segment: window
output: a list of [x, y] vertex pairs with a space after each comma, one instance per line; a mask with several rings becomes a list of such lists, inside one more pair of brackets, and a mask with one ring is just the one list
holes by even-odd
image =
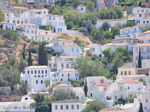
[[30, 73], [29, 69], [28, 71], [28, 75]]
[[77, 109], [79, 109], [79, 105], [77, 105]]
[[31, 74], [33, 74], [33, 71], [31, 71]]
[[128, 73], [130, 76], [131, 72], [131, 71], [129, 71]]
[[43, 84], [43, 80], [41, 80], [41, 84]]
[[74, 109], [74, 105], [70, 106], [73, 108], [71, 109]]
[[36, 71], [35, 69], [35, 73], [36, 75]]
[[63, 105], [61, 105], [61, 110], [63, 110]]
[[62, 77], [64, 77], [64, 74], [62, 74]]
[[47, 70], [45, 70], [45, 74], [47, 74]]
[[68, 77], [70, 77], [70, 74], [68, 72]]
[[127, 72], [125, 70], [125, 75], [127, 75]]
[[40, 74], [40, 70], [38, 70], [38, 74]]
[[123, 71], [121, 71], [121, 75], [123, 75]]
[[68, 110], [68, 105], [66, 105], [66, 109]]
[[42, 75], [44, 73], [42, 69]]
[[58, 108], [57, 104], [56, 106], [55, 104], [55, 110], [59, 109]]
[[129, 86], [128, 89], [130, 89]]
[[36, 84], [38, 84], [38, 80], [36, 80]]

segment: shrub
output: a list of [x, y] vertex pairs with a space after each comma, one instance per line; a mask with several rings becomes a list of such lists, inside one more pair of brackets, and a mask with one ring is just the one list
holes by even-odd
[[18, 40], [18, 36], [16, 32], [17, 31], [10, 30], [6, 30], [3, 35], [3, 37], [9, 40], [13, 40], [14, 41]]

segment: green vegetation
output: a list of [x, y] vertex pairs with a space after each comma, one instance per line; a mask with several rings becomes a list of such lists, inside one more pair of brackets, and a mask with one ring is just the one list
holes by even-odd
[[87, 83], [88, 82], [85, 82], [84, 86], [84, 90], [86, 97], [87, 95], [88, 90]]
[[22, 4], [15, 4], [16, 7], [24, 7], [24, 5]]
[[39, 55], [38, 64], [41, 65], [48, 65], [47, 52], [46, 47], [45, 49], [45, 44], [43, 42], [39, 44], [39, 52], [38, 57]]
[[17, 84], [19, 84], [19, 74], [20, 74], [18, 70], [18, 65], [15, 57], [11, 56], [13, 57], [10, 57], [7, 64], [3, 66], [0, 66], [0, 72], [1, 70], [0, 75], [0, 87], [9, 86], [10, 86], [12, 91], [17, 88]]
[[102, 109], [105, 108], [105, 105], [102, 103], [98, 101], [90, 101], [89, 103], [88, 101], [87, 107], [81, 112], [100, 112], [98, 111]]
[[58, 101], [68, 99], [78, 99], [76, 95], [74, 95], [76, 94], [70, 91], [69, 93], [69, 91], [61, 90], [56, 90], [52, 95], [52, 100], [54, 101]]
[[58, 36], [57, 39], [66, 39], [67, 41], [67, 37], [63, 36]]
[[27, 84], [23, 82], [20, 83], [19, 91], [18, 89], [19, 94], [27, 94], [28, 88]]
[[143, 30], [143, 32], [145, 32], [149, 30], [150, 30], [150, 27], [148, 26], [146, 26]]
[[50, 30], [50, 26], [48, 25], [40, 25], [39, 28], [45, 30]]
[[15, 41], [18, 40], [18, 36], [16, 32], [17, 31], [11, 30], [7, 30], [3, 33], [3, 37], [9, 40]]
[[116, 6], [118, 7], [111, 8], [113, 9], [108, 9], [104, 8], [102, 9], [98, 12], [97, 13], [97, 17], [100, 19], [118, 19], [123, 17], [123, 15], [122, 10], [123, 12], [122, 7]]
[[138, 63], [138, 68], [141, 68], [142, 66], [142, 61], [141, 52], [139, 48], [139, 52]]
[[77, 60], [77, 66], [76, 67], [78, 70], [81, 78], [88, 76], [103, 76], [108, 77], [109, 75], [109, 71], [108, 71], [105, 69], [104, 68], [102, 62], [101, 62], [96, 59], [97, 60], [92, 60], [88, 57], [82, 57], [78, 59]]
[[139, 79], [139, 81], [143, 83], [145, 86], [146, 84], [146, 83], [143, 79]]
[[127, 21], [127, 23], [122, 26], [123, 28], [135, 26], [135, 24], [136, 26], [135, 21]]
[[145, 112], [143, 110], [143, 106], [141, 102], [140, 105], [140, 107], [139, 112]]
[[42, 94], [37, 93], [34, 97], [35, 102], [36, 103], [31, 105], [34, 105], [36, 108], [35, 112], [51, 112], [51, 99], [50, 98], [45, 96]]
[[28, 66], [31, 66], [32, 64], [32, 59], [31, 50], [29, 48], [29, 53], [28, 62]]
[[0, 10], [0, 22], [4, 21], [4, 15]]
[[24, 68], [28, 65], [26, 60], [22, 58], [20, 58], [19, 69], [20, 72], [23, 72]]
[[76, 80], [78, 81], [74, 80], [72, 80], [70, 81], [72, 86], [77, 87], [82, 87], [84, 84], [84, 80]]

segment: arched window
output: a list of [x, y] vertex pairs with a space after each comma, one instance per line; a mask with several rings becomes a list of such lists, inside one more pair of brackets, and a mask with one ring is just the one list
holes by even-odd
[[131, 75], [131, 71], [128, 71], [128, 75]]
[[126, 76], [127, 74], [126, 70], [125, 72], [124, 72]]
[[121, 75], [123, 75], [123, 71], [121, 71]]

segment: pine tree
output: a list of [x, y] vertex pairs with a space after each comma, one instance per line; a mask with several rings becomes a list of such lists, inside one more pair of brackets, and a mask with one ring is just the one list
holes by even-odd
[[28, 65], [31, 66], [32, 65], [32, 61], [31, 50], [29, 48], [29, 54], [28, 61]]
[[24, 43], [24, 45], [22, 55], [23, 59], [25, 59], [25, 54], [26, 56], [25, 51], [25, 47], [26, 47]]
[[139, 112], [143, 112], [143, 108], [142, 103], [140, 103], [140, 107]]
[[138, 63], [138, 68], [141, 68], [142, 66], [142, 65], [141, 52], [139, 48], [139, 52]]

